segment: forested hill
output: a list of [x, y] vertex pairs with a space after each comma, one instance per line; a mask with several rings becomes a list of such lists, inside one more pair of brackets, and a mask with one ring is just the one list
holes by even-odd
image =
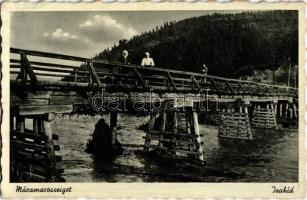
[[268, 11], [264, 12], [248, 12], [233, 14], [216, 14], [186, 19], [178, 22], [166, 22], [164, 25], [135, 36], [129, 40], [120, 40], [119, 43], [110, 49], [106, 49], [95, 56], [98, 58], [115, 61], [120, 57], [122, 50], [127, 49], [129, 52], [129, 57], [132, 64], [140, 64], [145, 51], [149, 51], [154, 59], [156, 66], [160, 67], [199, 72], [201, 71], [203, 62], [207, 65], [210, 75], [214, 75], [226, 77], [238, 77], [251, 74], [254, 70], [279, 68], [283, 66], [296, 65], [298, 62], [298, 15], [297, 11]]

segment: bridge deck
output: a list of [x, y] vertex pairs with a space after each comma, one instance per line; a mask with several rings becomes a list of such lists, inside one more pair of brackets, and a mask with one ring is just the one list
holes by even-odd
[[265, 84], [242, 80], [230, 79], [190, 72], [154, 67], [143, 67], [135, 65], [129, 65], [101, 60], [90, 59], [59, 54], [11, 48], [10, 70], [11, 80], [11, 91], [60, 91], [64, 92], [71, 91], [81, 92], [96, 91], [103, 89], [110, 92], [146, 92], [151, 91], [157, 93], [192, 93], [196, 94], [200, 93], [219, 96], [266, 97], [298, 97], [298, 92], [297, 88]]

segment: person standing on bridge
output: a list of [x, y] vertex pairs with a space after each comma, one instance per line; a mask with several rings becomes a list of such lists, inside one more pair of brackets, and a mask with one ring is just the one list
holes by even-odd
[[141, 66], [155, 66], [153, 59], [151, 58], [149, 52], [145, 52], [145, 57], [142, 59]]
[[203, 66], [202, 73], [205, 75], [209, 74], [208, 73], [208, 69], [206, 65], [204, 63]]
[[[123, 50], [122, 53], [121, 57], [119, 58], [119, 62], [125, 64], [130, 64], [130, 62], [128, 58], [129, 53], [128, 52], [127, 50]], [[118, 68], [118, 73], [121, 74], [128, 74], [129, 72], [129, 71], [127, 68], [126, 70], [124, 66], [122, 66]], [[123, 83], [122, 84], [124, 83], [126, 79], [124, 77], [120, 77], [122, 78], [119, 78], [119, 83]]]
[[128, 61], [128, 56], [129, 54], [127, 50], [123, 50], [122, 55], [123, 56], [121, 56], [119, 61], [122, 63], [126, 64], [130, 64], [129, 59]]
[[[204, 75], [207, 75], [208, 73], [208, 69], [206, 65], [204, 63], [203, 66], [202, 70], [201, 70]], [[206, 83], [206, 77], [204, 77], [203, 80], [204, 83]]]

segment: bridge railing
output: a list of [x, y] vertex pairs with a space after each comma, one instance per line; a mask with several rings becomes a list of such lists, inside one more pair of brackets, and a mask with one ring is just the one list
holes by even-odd
[[206, 75], [199, 73], [190, 72], [154, 67], [142, 67], [137, 65], [125, 64], [94, 59], [90, 59], [79, 57], [52, 53], [11, 48], [11, 53], [10, 66], [11, 79], [13, 84], [22, 84], [30, 89], [32, 87], [40, 87], [43, 89], [62, 89], [65, 87], [69, 89], [88, 88], [103, 88], [110, 90], [127, 92], [136, 91], [146, 91], [153, 90], [156, 92], [165, 92], [196, 93], [201, 92], [219, 95], [225, 95], [276, 96], [297, 96], [297, 88], [265, 84], [242, 80], [232, 79]]

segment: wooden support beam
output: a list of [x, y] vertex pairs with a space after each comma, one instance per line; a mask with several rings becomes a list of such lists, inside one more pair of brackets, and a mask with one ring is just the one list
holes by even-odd
[[110, 126], [112, 133], [112, 145], [115, 145], [117, 137], [117, 121], [118, 113], [116, 112], [110, 112]]
[[214, 89], [215, 91], [216, 89], [216, 93], [220, 96], [221, 96], [219, 89], [216, 84], [214, 80], [211, 78], [209, 78], [209, 80]]
[[21, 68], [25, 69], [27, 75], [28, 73], [30, 80], [33, 85], [38, 85], [38, 81], [36, 76], [32, 68], [30, 63], [27, 58], [25, 53], [21, 54]]
[[[59, 175], [57, 171], [56, 165], [57, 161], [57, 159], [55, 155], [54, 145], [53, 140], [53, 136], [51, 128], [51, 122], [49, 121], [43, 121], [43, 128], [44, 134], [46, 137], [46, 146], [47, 146], [49, 150], [48, 154], [49, 160], [50, 158], [51, 169], [50, 173], [51, 173], [52, 180], [57, 181], [59, 177], [57, 176]], [[50, 119], [52, 118], [51, 116]]]
[[289, 107], [289, 103], [287, 101], [285, 109], [285, 119], [289, 118], [288, 117]]
[[22, 116], [17, 116], [16, 119], [16, 131], [23, 132], [24, 132], [25, 128], [25, 118]]
[[240, 89], [241, 89], [243, 93], [243, 98], [246, 94], [245, 90], [240, 82], [238, 82], [238, 85]]
[[293, 104], [293, 110], [295, 119], [298, 119], [297, 112], [297, 108], [295, 104]]
[[142, 75], [135, 66], [134, 71], [142, 85], [143, 89], [148, 89], [148, 85], [146, 81], [144, 80]]
[[153, 112], [155, 113], [151, 113], [148, 123], [148, 131], [147, 129], [144, 145], [144, 151], [148, 151], [149, 149], [150, 144], [152, 137], [153, 131], [156, 120], [156, 119], [159, 114], [158, 112]]
[[37, 135], [38, 133], [39, 135], [39, 127], [38, 129], [39, 125], [39, 119], [33, 119], [33, 133]]
[[[162, 118], [160, 130], [163, 132], [165, 131], [166, 125], [166, 120], [167, 114], [165, 110], [164, 110], [162, 114]], [[160, 134], [159, 137], [159, 145], [158, 145], [161, 149], [163, 146], [163, 141], [162, 141], [164, 137], [163, 134]]]
[[228, 81], [225, 81], [225, 82], [227, 86], [226, 88], [229, 88], [230, 91], [233, 97], [234, 93], [234, 92], [231, 86]]
[[194, 135], [198, 136], [196, 138], [197, 143], [196, 147], [198, 154], [198, 158], [200, 161], [204, 161], [203, 150], [202, 151], [201, 140], [200, 133], [199, 131], [198, 116], [196, 112], [193, 112], [192, 117], [193, 131]]
[[74, 82], [77, 82], [78, 76], [77, 72], [76, 71], [75, 69], [74, 72]]
[[178, 131], [177, 132], [178, 122], [178, 114], [175, 110], [173, 114], [173, 130], [175, 135]]
[[174, 82], [172, 77], [169, 72], [167, 72], [167, 76], [170, 83], [174, 90], [177, 91], [177, 88], [175, 83]]
[[196, 82], [195, 76], [192, 76], [191, 79], [195, 86], [197, 87], [198, 91], [202, 90], [201, 89], [197, 81]]
[[19, 114], [23, 116], [26, 115], [38, 115], [50, 113], [50, 112], [55, 113], [71, 113], [73, 110], [73, 105], [43, 105], [39, 106], [19, 106]]
[[283, 109], [282, 111], [283, 106], [282, 102], [280, 102], [279, 107], [279, 117], [282, 118], [283, 116]]
[[102, 85], [98, 76], [94, 67], [93, 68], [93, 63], [94, 62], [91, 61], [87, 62], [87, 64], [90, 74], [92, 78], [92, 80], [93, 80], [99, 85], [97, 86], [101, 86]]
[[149, 146], [151, 141], [151, 131], [153, 131], [154, 126], [156, 119], [157, 115], [158, 117], [158, 112], [154, 112], [156, 113], [152, 113], [150, 116], [150, 118], [148, 124], [148, 128], [145, 139], [144, 146], [144, 150], [145, 152], [149, 150]]
[[27, 82], [27, 76], [28, 78], [26, 71], [27, 70], [23, 67], [21, 67], [20, 72], [9, 72], [12, 74], [16, 74], [14, 73], [18, 74], [16, 78], [16, 80], [20, 80], [19, 79], [23, 81], [24, 83]]

